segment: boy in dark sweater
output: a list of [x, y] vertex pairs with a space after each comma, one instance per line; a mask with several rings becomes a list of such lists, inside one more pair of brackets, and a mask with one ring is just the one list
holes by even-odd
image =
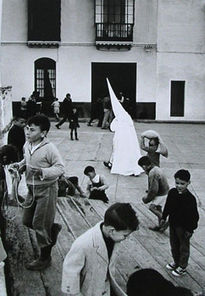
[[13, 125], [9, 131], [8, 134], [8, 144], [10, 144], [14, 146], [16, 148], [18, 157], [18, 161], [21, 161], [23, 158], [23, 147], [25, 143], [25, 137], [24, 128], [26, 123], [26, 119], [23, 116], [19, 115], [15, 117], [13, 121]]
[[199, 216], [195, 197], [192, 194], [187, 188], [190, 183], [190, 173], [186, 170], [182, 169], [177, 171], [175, 175], [175, 182], [176, 188], [173, 188], [169, 191], [164, 209], [163, 211], [162, 218], [160, 225], [163, 226], [165, 222], [167, 217], [169, 216], [170, 235], [170, 240], [171, 250], [174, 262], [166, 265], [166, 269], [172, 270], [172, 274], [175, 276], [180, 276], [186, 274], [186, 266], [187, 268], [190, 252], [190, 239], [194, 231], [197, 227]]

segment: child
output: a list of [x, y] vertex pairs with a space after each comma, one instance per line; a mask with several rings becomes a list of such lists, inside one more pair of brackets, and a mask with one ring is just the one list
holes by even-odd
[[[167, 179], [165, 175], [160, 168], [154, 165], [151, 161], [148, 156], [144, 156], [139, 159], [138, 163], [143, 169], [148, 176], [148, 189], [147, 194], [146, 196], [142, 198], [142, 200], [145, 204], [150, 203], [149, 210], [158, 217], [159, 224], [162, 216], [162, 206], [164, 205], [165, 201], [165, 196], [167, 193], [169, 189], [169, 187]], [[166, 228], [166, 227], [161, 228], [163, 227], [155, 226], [157, 227], [151, 227], [149, 228], [150, 230], [163, 232]]]
[[27, 115], [27, 104], [26, 99], [27, 98], [23, 97], [21, 99], [20, 105], [21, 103], [20, 108], [21, 112], [24, 117], [28, 116]]
[[188, 265], [189, 256], [190, 252], [190, 239], [194, 231], [197, 227], [199, 216], [197, 208], [196, 200], [192, 193], [188, 190], [188, 186], [190, 183], [190, 174], [188, 170], [181, 169], [174, 175], [176, 187], [171, 189], [168, 194], [165, 206], [162, 215], [161, 226], [163, 226], [165, 222], [167, 217], [169, 216], [170, 233], [170, 242], [172, 254], [174, 261], [173, 263], [167, 264], [166, 268], [172, 270], [172, 274], [175, 276], [181, 276], [186, 274], [186, 268]]
[[78, 121], [78, 116], [77, 109], [75, 108], [73, 108], [73, 110], [69, 120], [70, 122], [69, 128], [71, 129], [70, 134], [71, 140], [73, 140], [73, 132], [75, 132], [75, 139], [78, 140], [77, 129], [78, 128], [80, 127]]
[[21, 161], [23, 158], [23, 147], [25, 143], [25, 135], [24, 128], [26, 123], [26, 119], [22, 116], [24, 115], [19, 115], [15, 116], [13, 121], [13, 125], [9, 131], [8, 134], [8, 144], [10, 144], [14, 146], [16, 148], [18, 156], [18, 161]]
[[2, 206], [3, 202], [5, 202], [4, 198], [6, 198], [7, 193], [6, 174], [5, 176], [4, 166], [16, 161], [17, 160], [17, 156], [16, 151], [14, 147], [10, 145], [5, 145], [1, 147], [0, 148], [0, 267], [4, 266], [3, 260], [7, 259], [6, 258], [6, 253], [5, 251], [1, 240], [1, 236], [3, 237], [5, 233], [5, 222], [2, 211]]
[[128, 296], [193, 296], [192, 292], [188, 289], [181, 287], [177, 287], [169, 281], [164, 278], [159, 272], [153, 269], [142, 269], [133, 273], [129, 278], [127, 285], [127, 292]]
[[126, 295], [117, 284], [113, 276], [114, 265], [115, 263], [118, 243], [124, 240], [134, 231], [138, 229], [139, 222], [136, 216], [136, 212], [132, 209], [131, 205], [127, 203], [115, 203], [107, 209], [104, 218], [104, 222], [99, 223], [76, 239], [67, 255], [66, 256], [63, 264], [62, 285], [62, 291], [70, 295], [82, 296], [83, 295], [87, 296], [100, 295], [110, 296], [110, 286], [116, 296]]
[[54, 99], [56, 100], [50, 105], [53, 106], [54, 115], [55, 115], [57, 121], [61, 120], [60, 119], [59, 117], [60, 111], [60, 104], [58, 100], [58, 98]]
[[81, 197], [85, 197], [85, 195], [83, 191], [79, 185], [78, 181], [78, 177], [76, 176], [69, 177], [64, 175], [60, 177], [58, 183], [59, 190], [58, 191], [58, 196], [61, 196], [66, 197], [66, 195], [71, 195], [71, 196], [75, 195], [76, 189], [79, 192]]
[[[161, 155], [167, 158], [168, 156], [168, 151], [166, 146], [162, 140], [159, 134], [154, 131], [150, 130], [148, 130], [141, 134], [140, 148], [148, 153], [147, 154], [151, 160], [153, 164], [159, 167], [160, 165], [160, 155]], [[145, 140], [148, 139], [148, 147], [145, 143]]]
[[96, 174], [94, 167], [90, 166], [87, 166], [84, 171], [84, 174], [89, 177], [89, 181], [87, 185], [86, 196], [90, 199], [96, 199], [101, 200], [106, 203], [108, 203], [109, 200], [105, 192], [105, 190], [109, 187], [104, 177], [104, 176]]
[[30, 208], [24, 209], [23, 220], [24, 225], [33, 229], [36, 233], [37, 242], [40, 249], [40, 257], [36, 260], [28, 264], [27, 268], [31, 270], [42, 270], [49, 266], [51, 262], [51, 248], [55, 245], [59, 231], [61, 230], [61, 225], [54, 223], [58, 186], [57, 182], [59, 177], [64, 173], [64, 167], [58, 151], [55, 146], [46, 139], [47, 134], [50, 128], [50, 123], [48, 118], [43, 115], [36, 115], [28, 120], [26, 131], [26, 137], [27, 141], [24, 147], [25, 152], [23, 161], [12, 166], [17, 169], [22, 167], [23, 165], [26, 166], [26, 179], [28, 190], [28, 199], [34, 198], [34, 201]]

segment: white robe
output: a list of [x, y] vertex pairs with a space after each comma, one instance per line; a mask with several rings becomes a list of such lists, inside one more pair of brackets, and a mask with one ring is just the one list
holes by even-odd
[[110, 94], [113, 112], [115, 117], [111, 124], [111, 130], [115, 133], [113, 139], [112, 167], [111, 173], [115, 174], [126, 175], [138, 175], [142, 172], [142, 168], [138, 165], [138, 161], [141, 156], [141, 153], [136, 132], [134, 126], [132, 118], [130, 116], [124, 109], [116, 97], [110, 85], [108, 79], [107, 81]]

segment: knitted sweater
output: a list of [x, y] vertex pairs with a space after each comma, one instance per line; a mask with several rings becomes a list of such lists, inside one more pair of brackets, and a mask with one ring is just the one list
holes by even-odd
[[[59, 153], [56, 147], [45, 138], [36, 149], [31, 154], [31, 145], [27, 142], [25, 143], [24, 148], [24, 159], [18, 164], [21, 166], [26, 165], [26, 180], [27, 184], [32, 185], [32, 184], [39, 185], [47, 184], [55, 182], [64, 172], [64, 167], [63, 162]], [[38, 168], [42, 168], [42, 178], [33, 174], [31, 171], [31, 167]]]
[[197, 227], [199, 216], [197, 208], [196, 199], [188, 189], [185, 193], [179, 194], [176, 188], [172, 188], [169, 192], [167, 198], [165, 206], [163, 211], [162, 218], [162, 219], [166, 220], [166, 219], [169, 215], [169, 222], [172, 227], [175, 227], [179, 226], [190, 232], [193, 232]]

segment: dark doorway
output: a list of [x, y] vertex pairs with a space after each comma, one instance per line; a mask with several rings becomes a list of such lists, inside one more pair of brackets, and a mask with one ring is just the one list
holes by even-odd
[[117, 97], [119, 97], [120, 92], [122, 92], [126, 98], [130, 98], [129, 105], [129, 111], [130, 115], [134, 118], [136, 117], [136, 63], [92, 63], [92, 104], [96, 102], [97, 98], [102, 98], [108, 95], [108, 90], [106, 80], [108, 78], [110, 82]]
[[171, 81], [171, 116], [184, 116], [184, 97], [185, 81]]

